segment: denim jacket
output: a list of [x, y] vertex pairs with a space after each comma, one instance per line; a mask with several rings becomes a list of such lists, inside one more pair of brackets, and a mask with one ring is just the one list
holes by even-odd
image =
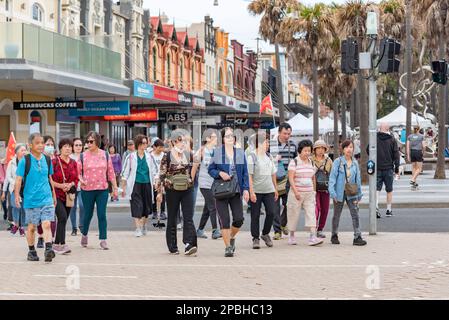
[[[329, 186], [328, 188], [331, 200], [336, 198], [338, 202], [343, 202], [344, 198], [344, 193], [346, 180], [345, 175], [344, 166], [348, 163], [344, 157], [340, 157], [334, 161], [333, 165], [329, 179]], [[358, 195], [346, 198], [349, 200], [355, 200], [360, 201], [363, 195], [361, 188], [361, 175], [359, 165], [356, 159], [353, 158], [352, 163], [350, 169], [351, 174], [349, 178], [349, 183], [357, 183], [358, 187]]]

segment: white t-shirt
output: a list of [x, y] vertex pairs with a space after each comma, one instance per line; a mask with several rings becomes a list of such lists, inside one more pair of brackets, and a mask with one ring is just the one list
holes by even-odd
[[[250, 153], [247, 158], [248, 170], [249, 175], [252, 175], [253, 181], [253, 188], [255, 193], [266, 194], [275, 192], [273, 182], [272, 175], [276, 173], [277, 169], [272, 159], [266, 154], [261, 155], [253, 153]], [[256, 162], [254, 165], [254, 160]]]
[[159, 176], [161, 163], [161, 161], [165, 154], [166, 153], [162, 152], [158, 155], [157, 155], [153, 152], [151, 152], [152, 160], [155, 164], [156, 171], [154, 174], [153, 178], [155, 179], [157, 178], [158, 180]]

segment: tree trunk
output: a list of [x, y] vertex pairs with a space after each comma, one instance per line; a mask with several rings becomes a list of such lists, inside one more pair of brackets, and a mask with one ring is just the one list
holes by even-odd
[[406, 86], [407, 90], [406, 95], [406, 136], [408, 137], [411, 133], [411, 117], [413, 105], [412, 104], [413, 94], [412, 83], [413, 79], [412, 74], [412, 46], [411, 23], [411, 13], [412, 15], [411, 6], [411, 0], [407, 0], [406, 7], [406, 64], [407, 82]]
[[318, 80], [317, 67], [314, 63], [312, 66], [313, 74], [312, 81], [313, 79], [313, 138], [316, 142], [319, 138], [319, 115], [318, 94]]
[[347, 133], [346, 130], [346, 110], [348, 102], [348, 98], [347, 98], [343, 100], [341, 112], [341, 124], [342, 132], [341, 136], [342, 141], [346, 140]]
[[276, 42], [275, 45], [276, 67], [276, 88], [278, 99], [279, 117], [280, 123], [285, 123], [284, 106], [283, 85], [280, 58], [279, 46]]
[[[438, 107], [438, 135], [437, 164], [434, 177], [436, 179], [446, 179], [445, 170], [445, 158], [444, 153], [446, 137], [447, 134], [445, 126], [446, 120], [446, 112], [445, 108], [447, 100], [447, 97], [445, 97], [446, 89], [447, 85], [443, 86], [439, 86], [439, 94], [440, 92]], [[446, 48], [443, 36], [440, 36], [440, 42], [439, 55], [440, 59], [445, 59], [445, 54]]]
[[361, 72], [358, 75], [358, 91], [360, 102], [359, 106], [359, 110], [360, 138], [361, 158], [359, 163], [360, 167], [362, 180], [362, 184], [367, 184], [369, 179], [366, 169], [366, 165], [368, 160], [368, 156], [366, 150], [368, 145], [369, 135], [369, 119], [368, 114], [369, 114], [366, 91], [366, 82], [363, 78]]
[[334, 99], [330, 101], [332, 101], [332, 105], [334, 112], [334, 149], [333, 147], [334, 155], [334, 160], [338, 158], [339, 156], [339, 132], [338, 127], [339, 111], [339, 107], [337, 101]]
[[[436, 102], [437, 96], [436, 98], [437, 93], [436, 90], [436, 86], [433, 86], [430, 93], [430, 103], [429, 114], [430, 112], [433, 116], [437, 117]], [[432, 51], [430, 51], [429, 58], [430, 61], [433, 61], [433, 56]]]
[[355, 97], [356, 95], [355, 90], [351, 93], [350, 100], [350, 126], [352, 130], [356, 127], [356, 119]]

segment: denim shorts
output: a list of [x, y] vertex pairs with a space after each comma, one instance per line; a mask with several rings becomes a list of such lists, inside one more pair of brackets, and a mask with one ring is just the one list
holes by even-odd
[[55, 209], [54, 205], [48, 205], [41, 207], [37, 208], [25, 209], [26, 221], [27, 224], [38, 225], [42, 222], [46, 221], [50, 221], [51, 222], [55, 221]]
[[392, 168], [387, 170], [378, 170], [377, 175], [377, 191], [381, 191], [383, 186], [384, 183], [387, 194], [393, 191], [394, 172]]

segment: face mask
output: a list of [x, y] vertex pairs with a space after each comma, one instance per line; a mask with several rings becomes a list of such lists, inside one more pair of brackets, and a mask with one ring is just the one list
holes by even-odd
[[48, 146], [46, 145], [44, 149], [44, 152], [48, 154], [53, 154], [55, 150], [53, 146]]
[[183, 149], [180, 148], [175, 146], [174, 149], [176, 152], [181, 153], [183, 152]]

